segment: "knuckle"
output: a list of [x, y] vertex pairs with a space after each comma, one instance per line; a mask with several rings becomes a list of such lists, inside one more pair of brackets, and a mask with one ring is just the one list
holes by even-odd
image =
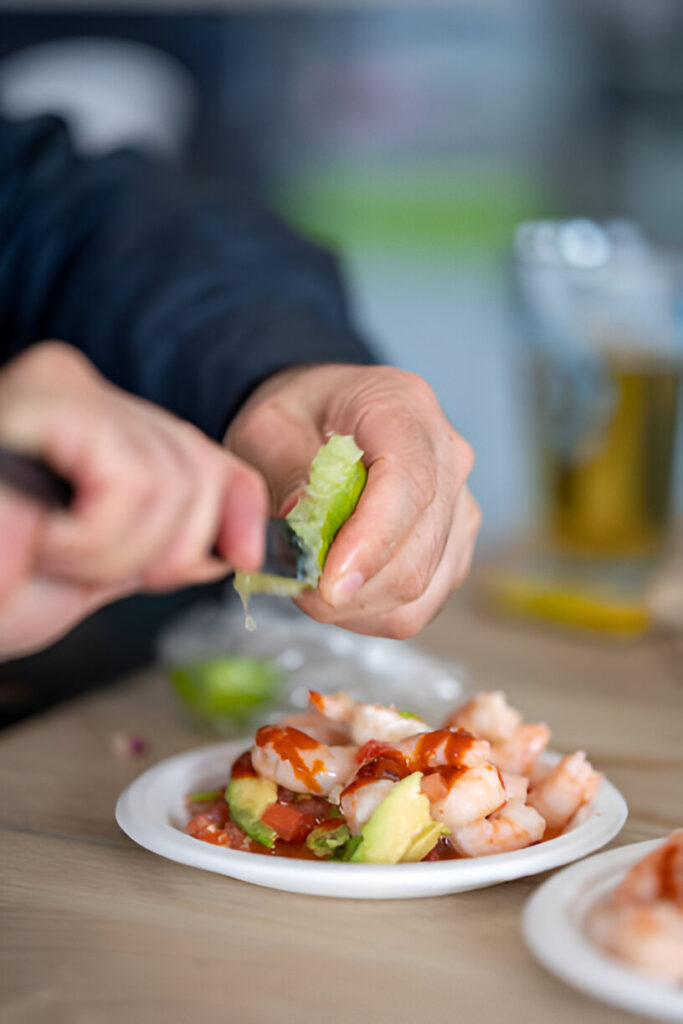
[[17, 359], [16, 364], [33, 373], [52, 377], [75, 376], [92, 377], [94, 372], [92, 365], [84, 354], [64, 341], [50, 340], [33, 345], [22, 355]]
[[[212, 457], [216, 458], [220, 450], [219, 446], [209, 440], [201, 430], [193, 424], [169, 415], [165, 423], [172, 435], [177, 438], [179, 450], [185, 450], [198, 460], [207, 460]], [[166, 416], [166, 410], [162, 410]]]
[[427, 588], [428, 582], [428, 574], [425, 568], [421, 567], [416, 567], [410, 572], [402, 575], [394, 589], [396, 597], [402, 605], [407, 605], [419, 599], [424, 593]]
[[475, 455], [473, 447], [464, 438], [460, 437], [458, 447], [458, 461], [461, 469], [465, 477], [469, 476], [475, 464]]
[[397, 370], [399, 380], [402, 385], [411, 395], [411, 400], [435, 405], [437, 401], [435, 393], [432, 387], [424, 377], [411, 371], [403, 370]]
[[[438, 484], [435, 464], [433, 460], [426, 458], [420, 442], [421, 438], [415, 438], [415, 443], [413, 447], [413, 457], [406, 457], [394, 467], [407, 483], [406, 494], [419, 514], [424, 513], [435, 501], [438, 495]], [[405, 452], [408, 452], [409, 441], [407, 440]]]
[[229, 450], [247, 458], [262, 438], [264, 444], [275, 444], [282, 435], [284, 427], [284, 414], [282, 402], [275, 396], [268, 396], [250, 408], [248, 416], [237, 416], [233, 421], [226, 435], [226, 443]]

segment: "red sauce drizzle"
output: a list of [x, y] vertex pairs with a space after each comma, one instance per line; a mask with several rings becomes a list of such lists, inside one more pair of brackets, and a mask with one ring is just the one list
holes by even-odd
[[385, 752], [361, 764], [351, 781], [342, 792], [341, 797], [353, 794], [369, 783], [383, 779], [398, 781], [411, 773], [406, 760], [397, 750], [387, 747]]
[[444, 781], [449, 791], [457, 778], [469, 770], [465, 765], [447, 765], [441, 766], [435, 769], [430, 769], [425, 772], [424, 775], [438, 774]]
[[660, 880], [659, 884], [660, 894], [660, 898], [664, 900], [677, 901], [683, 901], [683, 892], [679, 891], [681, 885], [676, 883], [676, 865], [677, 857], [680, 856], [680, 852], [675, 843], [672, 839], [663, 849], [660, 864]]
[[324, 703], [323, 698], [321, 694], [312, 690], [308, 690], [309, 701], [310, 705], [314, 707], [322, 713], [324, 710]]
[[465, 755], [472, 747], [475, 741], [475, 737], [465, 730], [441, 729], [422, 734], [417, 738], [413, 752], [409, 757], [411, 769], [424, 771], [428, 769], [437, 767], [444, 763], [449, 766], [456, 767], [461, 765]]
[[326, 769], [324, 760], [317, 758], [310, 769], [299, 752], [305, 750], [314, 750], [322, 748], [322, 744], [302, 731], [290, 726], [267, 725], [260, 728], [256, 734], [256, 744], [261, 747], [270, 744], [275, 752], [281, 759], [290, 763], [294, 776], [308, 790], [315, 793], [319, 793], [323, 790], [316, 777], [316, 773], [323, 773]]

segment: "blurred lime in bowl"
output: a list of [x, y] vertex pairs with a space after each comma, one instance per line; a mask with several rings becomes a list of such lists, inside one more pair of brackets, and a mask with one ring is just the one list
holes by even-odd
[[169, 666], [168, 673], [175, 692], [192, 719], [199, 724], [206, 726], [224, 735], [236, 735], [249, 730], [261, 719], [277, 699], [283, 678], [282, 672], [271, 660], [246, 656], [231, 656], [225, 655], [191, 661], [183, 664]]

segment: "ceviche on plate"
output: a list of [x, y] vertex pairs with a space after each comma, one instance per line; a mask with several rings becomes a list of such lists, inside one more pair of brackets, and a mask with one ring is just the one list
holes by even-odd
[[487, 856], [523, 849], [571, 830], [589, 815], [602, 780], [581, 750], [568, 755], [551, 765], [541, 758], [552, 733], [545, 723], [526, 723], [501, 691], [479, 693], [452, 713], [442, 727], [435, 728], [412, 713], [391, 707], [353, 700], [347, 693], [323, 694], [311, 690], [309, 711], [260, 727], [253, 744], [234, 761], [224, 788], [187, 795], [191, 816], [185, 831], [197, 840], [254, 854], [371, 864], [393, 864]]
[[621, 829], [628, 812], [618, 789], [594, 770], [580, 750], [565, 757], [547, 749], [551, 729], [541, 723], [526, 723], [500, 692], [479, 694], [445, 715], [440, 727], [394, 707], [354, 700], [347, 693], [312, 694], [308, 710], [261, 727], [252, 742], [228, 741], [177, 754], [147, 769], [120, 795], [115, 812], [120, 827], [139, 845], [173, 861], [262, 886], [311, 895], [372, 899], [429, 897], [465, 891], [539, 873], [566, 864], [602, 847]]

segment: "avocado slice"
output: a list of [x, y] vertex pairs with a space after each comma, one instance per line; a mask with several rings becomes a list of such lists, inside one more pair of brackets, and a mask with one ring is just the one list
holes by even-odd
[[436, 844], [441, 835], [450, 832], [447, 828], [431, 819], [429, 801], [420, 788], [422, 772], [415, 772], [398, 782], [361, 830], [361, 840], [349, 859], [354, 862], [383, 864], [405, 862], [416, 862], [422, 860]]
[[250, 776], [231, 779], [225, 791], [225, 799], [229, 806], [233, 821], [250, 837], [268, 848], [273, 849], [277, 835], [275, 831], [260, 820], [266, 809], [277, 800], [277, 785], [270, 780]]

